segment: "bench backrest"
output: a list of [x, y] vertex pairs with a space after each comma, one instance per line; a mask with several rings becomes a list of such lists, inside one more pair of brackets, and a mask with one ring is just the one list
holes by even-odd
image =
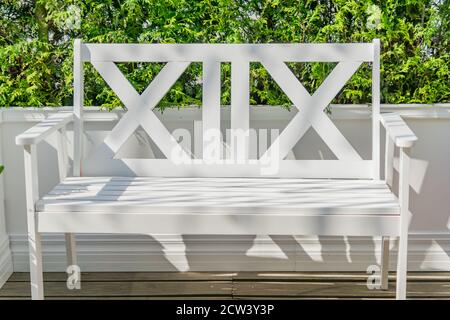
[[[379, 179], [380, 170], [379, 111], [380, 88], [379, 39], [369, 43], [335, 44], [87, 44], [75, 39], [74, 56], [74, 176], [81, 175], [83, 132], [83, 62], [90, 62], [128, 109], [100, 146], [90, 161], [100, 161], [107, 172], [122, 171], [124, 167], [133, 175], [154, 176], [256, 177], [261, 176], [321, 178], [368, 178]], [[201, 62], [203, 67], [202, 128], [203, 149], [202, 156], [198, 159], [182, 147], [175, 138], [161, 122], [152, 110], [192, 62]], [[298, 110], [293, 119], [258, 159], [249, 159], [249, 93], [250, 89], [249, 62], [260, 62]], [[330, 119], [324, 111], [354, 73], [365, 61], [372, 64], [372, 156], [370, 160], [363, 159]], [[231, 159], [223, 159], [223, 142], [218, 134], [220, 127], [221, 66], [222, 62], [231, 62], [231, 113], [230, 117], [232, 137], [229, 147], [232, 151]], [[115, 159], [115, 154], [140, 125], [164, 154], [167, 159]], [[335, 160], [289, 160], [285, 157], [311, 126], [336, 156]], [[285, 62], [337, 62], [336, 66], [316, 91], [311, 95], [287, 66]], [[166, 62], [165, 66], [141, 94], [137, 92], [116, 66], [115, 62]]]

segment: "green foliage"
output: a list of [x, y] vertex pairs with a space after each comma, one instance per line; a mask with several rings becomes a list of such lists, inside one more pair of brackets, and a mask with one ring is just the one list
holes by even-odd
[[0, 165], [0, 174], [3, 172], [4, 168], [4, 166], [2, 165]]
[[[0, 5], [0, 106], [45, 106], [72, 105], [72, 40], [78, 37], [87, 42], [160, 43], [228, 43], [307, 42], [369, 42], [380, 37], [382, 45], [382, 103], [427, 103], [450, 102], [450, 0], [387, 0], [383, 1], [331, 0], [312, 1], [306, 0], [199, 0], [102, 0], [1, 0]], [[163, 100], [159, 106], [201, 104], [201, 64], [192, 64]], [[251, 104], [289, 105], [290, 102], [260, 64], [254, 63], [251, 67]], [[86, 105], [116, 106], [122, 104], [93, 68], [86, 64]], [[334, 103], [364, 103], [370, 101], [371, 73], [367, 66], [361, 68], [336, 98]], [[317, 88], [335, 65], [318, 63], [292, 63], [288, 65], [311, 93]], [[161, 68], [161, 64], [128, 63], [118, 66], [138, 91], [142, 91]], [[222, 64], [223, 91], [222, 104], [228, 104], [230, 99], [230, 64]]]

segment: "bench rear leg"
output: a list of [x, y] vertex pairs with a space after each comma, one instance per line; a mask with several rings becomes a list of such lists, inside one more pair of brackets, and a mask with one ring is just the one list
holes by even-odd
[[66, 249], [67, 263], [68, 266], [75, 265], [77, 265], [76, 243], [75, 235], [71, 233], [66, 233], [65, 236]]
[[383, 290], [387, 290], [388, 288], [389, 265], [389, 253], [390, 255], [389, 247], [390, 241], [389, 237], [384, 236], [382, 237], [381, 252], [381, 289]]

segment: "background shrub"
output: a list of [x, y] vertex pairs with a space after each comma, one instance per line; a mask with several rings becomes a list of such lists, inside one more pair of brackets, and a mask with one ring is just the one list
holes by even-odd
[[[297, 0], [200, 0], [102, 0], [1, 0], [0, 5], [0, 106], [55, 106], [72, 104], [72, 46], [74, 38], [81, 38], [86, 42], [163, 43], [202, 43], [333, 42], [369, 42], [380, 37], [382, 45], [382, 103], [427, 103], [450, 102], [450, 0], [388, 0], [382, 1], [328, 0], [313, 1]], [[201, 64], [192, 64], [158, 106], [201, 104]], [[251, 64], [251, 104], [290, 105], [289, 101], [260, 64]], [[113, 107], [122, 104], [91, 66], [86, 65], [86, 105]], [[364, 103], [370, 101], [370, 68], [363, 66], [336, 98], [333, 103]], [[301, 63], [289, 65], [309, 91], [314, 92], [335, 64]], [[142, 91], [161, 68], [161, 64], [126, 63], [118, 65], [138, 91]], [[223, 85], [222, 104], [229, 104], [230, 64], [222, 64]]]

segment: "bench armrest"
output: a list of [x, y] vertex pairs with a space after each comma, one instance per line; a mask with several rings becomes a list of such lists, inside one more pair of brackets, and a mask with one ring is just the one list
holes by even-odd
[[418, 139], [416, 136], [404, 121], [398, 114], [392, 113], [388, 113], [386, 114], [380, 114], [380, 120], [386, 130], [386, 134], [390, 137], [397, 147], [406, 148], [411, 148]]
[[43, 140], [52, 133], [56, 131], [65, 127], [69, 123], [73, 120], [73, 112], [61, 112], [50, 116], [46, 119], [37, 124], [16, 137], [16, 145], [35, 145]]

